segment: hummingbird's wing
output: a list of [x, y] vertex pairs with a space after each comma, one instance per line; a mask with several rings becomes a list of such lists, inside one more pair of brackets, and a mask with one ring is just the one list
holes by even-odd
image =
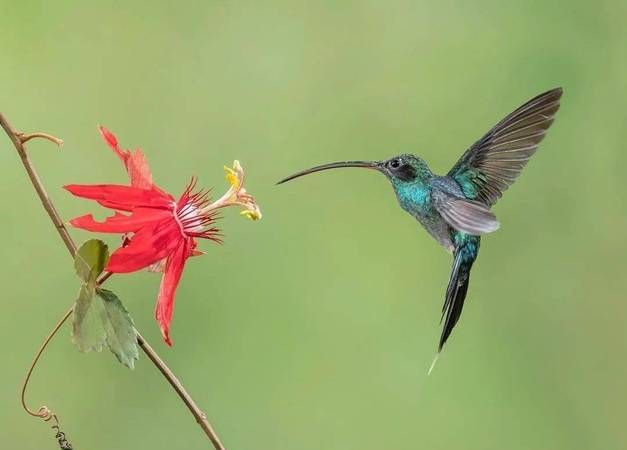
[[492, 232], [498, 229], [500, 225], [495, 216], [486, 205], [480, 202], [461, 198], [449, 194], [438, 189], [433, 189], [432, 194], [433, 203], [435, 208], [442, 217], [450, 226], [459, 231], [472, 235], [479, 235]]
[[554, 119], [555, 113], [559, 110], [562, 88], [557, 88], [539, 95], [521, 106], [502, 120], [465, 152], [448, 174], [458, 182], [466, 197], [477, 200], [491, 206], [500, 198], [502, 194], [514, 181], [534, 153]]

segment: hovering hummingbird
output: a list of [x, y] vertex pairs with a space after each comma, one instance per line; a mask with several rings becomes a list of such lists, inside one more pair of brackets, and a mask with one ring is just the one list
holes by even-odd
[[467, 150], [445, 177], [434, 174], [423, 159], [411, 154], [404, 154], [382, 161], [345, 161], [321, 165], [294, 174], [278, 182], [280, 184], [308, 174], [334, 168], [355, 167], [372, 169], [383, 173], [391, 183], [401, 208], [413, 216], [439, 244], [453, 255], [452, 269], [445, 296], [441, 320], [444, 324], [438, 347], [438, 354], [449, 337], [461, 314], [469, 283], [470, 272], [479, 251], [481, 236], [499, 229], [499, 223], [490, 209], [514, 181], [536, 150], [559, 109], [562, 89], [556, 88], [531, 99], [503, 119]]

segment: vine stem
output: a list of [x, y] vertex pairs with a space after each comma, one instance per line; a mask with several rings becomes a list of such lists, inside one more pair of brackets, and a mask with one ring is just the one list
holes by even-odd
[[[29, 178], [44, 208], [71, 256], [75, 257], [77, 246], [69, 233], [44, 187], [25, 148], [25, 142], [35, 138], [45, 139], [60, 145], [64, 144], [62, 140], [46, 133], [37, 133], [25, 134], [17, 131], [13, 128], [4, 115], [0, 112], [0, 124], [12, 142], [23, 164]], [[158, 369], [186, 406], [204, 432], [212, 443], [215, 450], [226, 450], [209, 422], [206, 415], [199, 407], [172, 371], [156, 352], [136, 329], [138, 344], [149, 359]], [[38, 361], [49, 343], [57, 332], [72, 314], [74, 308], [70, 308], [54, 327], [43, 342], [35, 356], [25, 378], [21, 392], [21, 403], [28, 414], [47, 420], [53, 419], [58, 423], [56, 415], [49, 410], [46, 406], [42, 406], [38, 411], [33, 411], [26, 406], [25, 396], [28, 383]], [[99, 280], [99, 285], [112, 275], [108, 273]]]

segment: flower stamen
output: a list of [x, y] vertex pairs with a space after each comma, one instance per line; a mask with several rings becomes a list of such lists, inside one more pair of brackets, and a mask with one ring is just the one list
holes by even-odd
[[205, 209], [210, 202], [209, 191], [202, 189], [197, 192], [193, 192], [197, 182], [197, 178], [193, 177], [180, 198], [173, 206], [173, 215], [175, 220], [178, 225], [183, 236], [217, 240], [216, 235], [219, 230], [216, 228], [206, 228], [216, 221], [216, 212]]

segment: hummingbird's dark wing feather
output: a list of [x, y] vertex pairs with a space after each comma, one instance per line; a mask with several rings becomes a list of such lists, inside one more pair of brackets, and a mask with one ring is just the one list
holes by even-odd
[[534, 98], [517, 109], [502, 120], [465, 152], [448, 174], [458, 182], [466, 197], [477, 200], [491, 206], [500, 198], [502, 194], [514, 181], [536, 150], [553, 121], [554, 117], [560, 106], [561, 88], [556, 88]]
[[442, 217], [450, 226], [459, 231], [472, 235], [479, 235], [492, 232], [499, 228], [499, 223], [494, 215], [485, 204], [476, 201], [460, 198], [449, 194], [438, 189], [433, 189], [432, 194], [433, 203], [435, 208]]

